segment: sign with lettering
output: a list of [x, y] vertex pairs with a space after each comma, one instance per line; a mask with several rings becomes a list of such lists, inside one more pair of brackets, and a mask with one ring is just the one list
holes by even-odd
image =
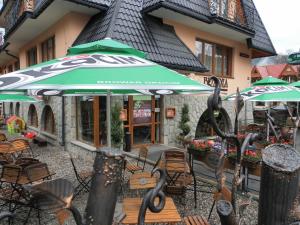
[[[221, 81], [221, 91], [228, 91], [228, 82], [227, 78], [221, 78], [220, 76], [219, 80]], [[214, 87], [214, 83], [211, 84], [207, 81], [209, 81], [210, 77], [204, 77], [204, 84], [206, 84], [210, 86]]]
[[[283, 86], [255, 86], [257, 87], [253, 87], [247, 91], [240, 93], [240, 94], [243, 98], [243, 100], [250, 100], [254, 98], [258, 97], [264, 94], [265, 94], [284, 93], [295, 90], [296, 91], [293, 87]], [[227, 100], [235, 100], [236, 96], [236, 94], [235, 94], [228, 97]]]
[[289, 55], [288, 58], [288, 63], [294, 65], [300, 65], [300, 52], [296, 53], [294, 53]]
[[24, 85], [51, 77], [80, 68], [84, 68], [115, 67], [131, 67], [144, 66], [155, 65], [149, 61], [143, 59], [138, 57], [133, 56], [119, 55], [110, 55], [100, 54], [94, 53], [96, 54], [85, 54], [73, 56], [66, 57], [58, 59], [53, 63], [35, 67], [30, 69], [18, 71], [4, 75], [0, 76], [0, 90], [11, 89], [17, 88]]

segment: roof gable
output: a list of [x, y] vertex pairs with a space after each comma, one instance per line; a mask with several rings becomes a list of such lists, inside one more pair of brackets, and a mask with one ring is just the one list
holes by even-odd
[[283, 76], [297, 76], [298, 74], [297, 68], [287, 64], [274, 64], [276, 65], [258, 66], [253, 67], [252, 72], [252, 77], [257, 77], [259, 76], [263, 78], [264, 77], [271, 76], [277, 78], [279, 78]]

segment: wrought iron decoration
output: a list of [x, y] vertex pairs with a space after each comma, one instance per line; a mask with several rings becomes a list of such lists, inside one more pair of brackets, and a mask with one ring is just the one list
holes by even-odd
[[[241, 183], [244, 177], [240, 175], [241, 166], [242, 158], [244, 152], [248, 144], [252, 144], [254, 140], [258, 138], [258, 134], [249, 133], [242, 144], [238, 138], [238, 129], [239, 125], [238, 121], [238, 117], [244, 105], [243, 100], [237, 89], [237, 96], [235, 104], [235, 113], [234, 132], [226, 132], [221, 130], [217, 123], [214, 113], [219, 111], [222, 107], [222, 101], [220, 95], [221, 89], [220, 80], [216, 77], [212, 76], [209, 80], [209, 82], [214, 82], [215, 89], [213, 94], [209, 97], [207, 102], [208, 108], [209, 122], [212, 126], [217, 135], [220, 136], [225, 143], [228, 141], [234, 143], [237, 148], [237, 155], [234, 174], [232, 185], [232, 196], [231, 203], [235, 212], [236, 212], [236, 194], [237, 188]], [[216, 172], [218, 181], [218, 189], [220, 190], [224, 184], [224, 177], [223, 173], [224, 161], [224, 149], [222, 149], [217, 170]], [[230, 127], [228, 123], [226, 127]], [[222, 146], [225, 147], [224, 143]]]
[[[152, 173], [152, 177], [155, 172], [159, 172], [160, 173], [160, 177], [159, 181], [155, 187], [147, 192], [147, 193], [143, 199], [139, 213], [138, 220], [138, 225], [144, 225], [145, 217], [147, 209], [149, 208], [151, 212], [158, 213], [164, 208], [165, 204], [165, 195], [163, 191], [166, 181], [166, 171], [162, 169], [156, 168]], [[158, 202], [156, 205], [155, 199], [158, 198]]]

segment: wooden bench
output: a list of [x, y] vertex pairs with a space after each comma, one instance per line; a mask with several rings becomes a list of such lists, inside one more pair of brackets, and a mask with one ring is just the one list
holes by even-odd
[[44, 139], [40, 137], [36, 137], [33, 139], [33, 143], [38, 145], [39, 147], [43, 147], [47, 146], [47, 141]]
[[186, 225], [210, 225], [204, 217], [200, 216], [186, 216], [188, 217], [184, 217], [184, 221]]

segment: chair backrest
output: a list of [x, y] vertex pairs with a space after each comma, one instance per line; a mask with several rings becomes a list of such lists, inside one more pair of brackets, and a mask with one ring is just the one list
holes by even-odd
[[18, 158], [15, 162], [16, 165], [19, 165], [23, 167], [24, 168], [33, 164], [39, 163], [41, 162], [37, 159], [26, 157], [20, 157], [22, 158]]
[[148, 148], [145, 146], [141, 146], [139, 150], [139, 157], [137, 163], [138, 165], [140, 161], [141, 162], [143, 163], [143, 167], [145, 167], [146, 160], [148, 155]]
[[16, 165], [7, 164], [9, 165], [4, 165], [2, 169], [1, 180], [7, 182], [12, 183], [16, 183], [18, 180], [20, 176], [22, 168], [20, 166]]
[[5, 134], [4, 133], [0, 133], [0, 142], [8, 141], [7, 140], [7, 138]]
[[33, 182], [43, 180], [50, 177], [50, 173], [48, 167], [46, 163], [37, 163], [30, 165], [25, 168], [25, 172], [30, 182]]
[[13, 163], [14, 160], [11, 154], [8, 154], [0, 153], [0, 165], [4, 165], [8, 164]]
[[183, 169], [185, 172], [187, 168], [184, 168], [187, 166], [186, 153], [186, 152], [179, 150], [168, 150], [164, 152], [164, 157], [166, 170], [167, 169], [171, 171], [174, 166], [174, 170]]
[[0, 143], [0, 153], [7, 154], [13, 153], [12, 151], [12, 147], [11, 143], [7, 142], [2, 142], [4, 143]]
[[10, 142], [15, 152], [20, 152], [24, 151], [29, 150], [30, 147], [28, 141], [24, 139], [17, 139], [10, 141]]
[[[189, 166], [187, 162], [186, 152], [182, 151], [183, 150], [172, 149], [171, 150], [167, 150], [163, 153], [164, 155], [164, 166], [166, 170], [167, 174], [168, 174], [172, 176], [171, 174], [175, 173], [179, 173], [181, 174], [176, 180], [183, 186], [185, 186], [187, 177], [188, 177], [188, 172]], [[168, 175], [167, 181], [168, 183], [168, 178], [170, 178]]]

